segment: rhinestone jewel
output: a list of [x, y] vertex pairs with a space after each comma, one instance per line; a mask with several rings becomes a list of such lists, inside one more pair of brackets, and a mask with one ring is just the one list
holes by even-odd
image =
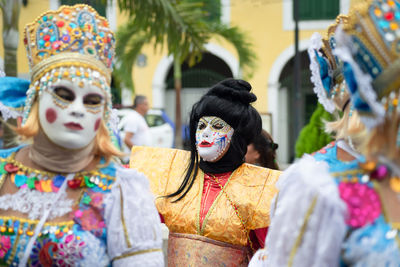
[[388, 231], [388, 233], [387, 231], [385, 235], [386, 239], [392, 239], [396, 237], [398, 231], [396, 230], [398, 229], [392, 229]]
[[5, 171], [7, 171], [9, 173], [14, 173], [18, 171], [18, 167], [10, 163], [7, 163], [4, 167]]
[[371, 178], [367, 175], [363, 175], [361, 178], [362, 183], [368, 183], [370, 179]]

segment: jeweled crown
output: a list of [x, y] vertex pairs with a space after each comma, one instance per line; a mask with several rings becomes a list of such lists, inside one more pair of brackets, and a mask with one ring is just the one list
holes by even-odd
[[349, 23], [343, 26], [343, 30], [350, 35], [353, 43], [353, 57], [363, 72], [369, 74], [373, 81], [373, 86], [379, 98], [386, 96], [392, 91], [400, 87], [400, 77], [399, 73], [400, 69], [400, 2], [396, 0], [370, 0], [356, 6], [351, 12], [349, 18]]
[[347, 16], [340, 15], [336, 18], [336, 22], [328, 28], [325, 38], [324, 38], [318, 33], [314, 33], [311, 39], [311, 44], [308, 51], [310, 59], [311, 79], [314, 85], [314, 90], [318, 97], [319, 102], [321, 103], [328, 112], [333, 113], [337, 109], [342, 110], [349, 97], [343, 75], [342, 71], [343, 67], [343, 63], [335, 56], [333, 52], [336, 46], [335, 31], [337, 27], [340, 23], [347, 23]]
[[40, 79], [42, 75], [54, 68], [59, 67], [88, 67], [101, 73], [110, 83], [114, 56], [114, 49], [115, 41], [114, 36], [108, 25], [108, 21], [97, 13], [92, 7], [83, 4], [79, 4], [74, 6], [62, 6], [56, 11], [50, 10], [40, 16], [32, 23], [26, 25], [24, 43], [26, 47], [31, 71], [32, 82]]
[[368, 0], [358, 4], [349, 13], [348, 23], [343, 25], [337, 32], [340, 37], [339, 44], [340, 48], [336, 50], [338, 56], [346, 63], [344, 73], [351, 95], [353, 105], [361, 116], [365, 125], [370, 128], [374, 127], [382, 122], [388, 111], [390, 112], [396, 109], [400, 112], [398, 102], [400, 83], [400, 0]]

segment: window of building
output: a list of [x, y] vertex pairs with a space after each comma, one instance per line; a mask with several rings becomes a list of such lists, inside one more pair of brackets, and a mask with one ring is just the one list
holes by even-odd
[[220, 21], [221, 15], [221, 1], [219, 0], [186, 0], [187, 2], [196, 3], [202, 3], [204, 12], [206, 13], [206, 21], [212, 22], [216, 21]]
[[[326, 30], [334, 21], [334, 20], [338, 14], [347, 14], [349, 11], [351, 0], [299, 0], [299, 14], [300, 18], [299, 27], [300, 30], [313, 30], [322, 29]], [[294, 29], [295, 25], [293, 17], [294, 12], [293, 7], [294, 0], [282, 0], [283, 10], [282, 8], [283, 16], [283, 29], [291, 31]]]
[[86, 4], [92, 6], [101, 16], [106, 17], [106, 4], [101, 1], [95, 0], [60, 0], [60, 5], [69, 5], [82, 4]]
[[340, 10], [340, 0], [299, 0], [299, 20], [303, 21], [316, 20], [320, 20], [335, 19], [338, 14], [339, 14]]

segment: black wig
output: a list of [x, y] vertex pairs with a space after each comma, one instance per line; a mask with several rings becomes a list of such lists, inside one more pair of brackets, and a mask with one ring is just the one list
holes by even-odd
[[[187, 167], [183, 181], [177, 191], [167, 196], [170, 197], [180, 196], [174, 201], [178, 201], [184, 197], [191, 188], [198, 172], [199, 167], [206, 173], [221, 173], [235, 170], [239, 166], [244, 163], [244, 157], [247, 151], [247, 146], [255, 137], [261, 133], [261, 119], [259, 113], [249, 104], [256, 101], [257, 97], [251, 92], [251, 85], [247, 82], [243, 80], [238, 80], [230, 78], [222, 81], [213, 86], [198, 102], [194, 104], [190, 116], [189, 131], [190, 129], [190, 161]], [[196, 135], [197, 125], [200, 119], [205, 116], [215, 116], [221, 118], [231, 126], [234, 130], [229, 149], [223, 157], [216, 162], [205, 162], [200, 159], [196, 147]]]

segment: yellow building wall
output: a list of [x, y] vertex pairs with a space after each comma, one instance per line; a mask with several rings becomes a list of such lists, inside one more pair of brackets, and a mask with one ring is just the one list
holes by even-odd
[[[269, 74], [274, 63], [278, 56], [286, 49], [294, 44], [294, 31], [283, 31], [283, 6], [282, 1], [253, 1], [231, 0], [231, 24], [239, 27], [248, 34], [254, 46], [258, 61], [253, 77], [248, 80], [252, 85], [254, 92], [258, 98], [255, 104], [255, 108], [260, 112], [268, 112], [268, 104], [268, 82]], [[299, 33], [299, 41], [310, 39], [312, 34], [317, 31], [324, 35], [326, 30], [301, 30]], [[357, 2], [361, 2], [364, 0], [351, 0], [351, 6]]]
[[[49, 0], [35, 0], [31, 1], [28, 1], [28, 5], [26, 7], [22, 6], [21, 9], [19, 23], [19, 39], [20, 39], [17, 53], [18, 67], [18, 74], [24, 74], [29, 73], [28, 62], [25, 47], [23, 42], [24, 34], [24, 28], [26, 24], [32, 22], [39, 16], [44, 12], [49, 9], [50, 5]], [[4, 57], [3, 38], [1, 34], [0, 34], [0, 56], [4, 61]], [[3, 29], [2, 20], [1, 18], [0, 23], [0, 29]], [[4, 15], [0, 12], [1, 16]]]

